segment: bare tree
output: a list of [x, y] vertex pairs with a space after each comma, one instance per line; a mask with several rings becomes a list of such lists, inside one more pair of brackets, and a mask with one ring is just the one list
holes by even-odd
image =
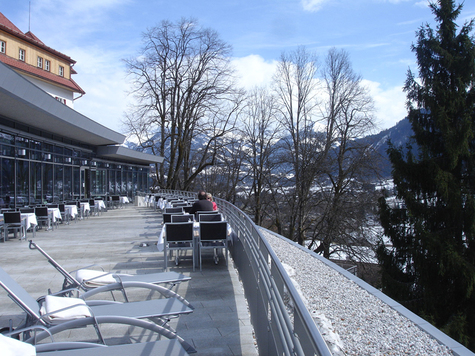
[[[164, 163], [157, 168], [157, 182], [162, 187], [176, 189], [188, 189], [197, 175], [207, 167], [214, 165], [221, 138], [234, 127], [235, 115], [242, 102], [242, 95], [234, 89], [233, 72], [229, 61], [230, 47], [220, 39], [214, 30], [201, 28], [193, 19], [183, 19], [175, 24], [164, 20], [160, 26], [148, 30], [143, 35], [143, 48], [136, 58], [125, 60], [128, 72], [133, 80], [133, 94], [137, 103], [126, 116], [125, 124], [133, 138], [143, 150], [149, 150], [153, 153], [165, 157]], [[194, 149], [193, 141], [200, 141], [199, 148]]]
[[289, 228], [284, 235], [302, 245], [305, 240], [305, 233], [308, 228], [308, 214], [311, 208], [310, 200], [311, 196], [311, 189], [318, 174], [320, 160], [324, 155], [325, 142], [316, 131], [317, 121], [315, 117], [315, 109], [317, 105], [317, 65], [316, 58], [301, 47], [291, 54], [282, 54], [274, 80], [276, 95], [279, 101], [282, 125], [287, 135], [281, 140], [285, 146], [285, 152], [282, 156], [283, 167], [287, 164], [289, 180], [286, 203], [289, 208], [288, 220], [285, 224]]
[[247, 182], [250, 187], [247, 191], [249, 204], [248, 208], [254, 216], [255, 224], [262, 225], [265, 214], [266, 199], [269, 195], [270, 186], [274, 172], [274, 167], [276, 163], [275, 155], [277, 148], [276, 144], [280, 138], [281, 128], [280, 122], [276, 120], [279, 114], [275, 97], [268, 92], [266, 88], [255, 88], [250, 94], [247, 101], [246, 114], [242, 123], [242, 140], [246, 142], [245, 152], [245, 161], [248, 167], [249, 175]]
[[197, 177], [199, 186], [214, 195], [234, 204], [238, 203], [238, 195], [243, 186], [243, 182], [246, 178], [247, 172], [243, 167], [245, 154], [244, 149], [245, 141], [241, 139], [238, 130], [223, 137], [224, 141], [218, 151], [216, 165], [207, 168], [204, 173]]
[[315, 252], [321, 252], [325, 258], [329, 258], [331, 254], [342, 251], [351, 256], [358, 254], [361, 261], [360, 247], [367, 244], [369, 238], [365, 234], [368, 221], [368, 214], [376, 202], [371, 192], [365, 189], [365, 184], [376, 177], [378, 163], [371, 144], [362, 139], [374, 130], [373, 102], [367, 90], [362, 84], [362, 78], [353, 71], [348, 53], [343, 50], [331, 49], [328, 54], [323, 72], [326, 98], [323, 115], [327, 123], [326, 127], [327, 143], [332, 147], [328, 151], [326, 167], [326, 179], [319, 181], [320, 186], [318, 195], [319, 201], [316, 209], [315, 230], [310, 248], [318, 244]]

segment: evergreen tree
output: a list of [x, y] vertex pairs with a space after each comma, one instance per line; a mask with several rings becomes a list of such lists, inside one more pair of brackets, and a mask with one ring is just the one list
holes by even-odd
[[475, 45], [472, 33], [473, 20], [464, 24], [458, 33], [456, 21], [463, 5], [456, 6], [453, 0], [440, 0], [429, 5], [437, 21], [437, 29], [433, 30], [429, 25], [422, 26], [417, 33], [417, 43], [411, 47], [417, 58], [419, 78], [409, 70], [405, 87], [407, 95], [408, 117], [414, 133], [413, 141], [417, 145], [417, 149], [390, 146], [388, 152], [393, 168], [393, 177], [397, 195], [397, 204], [381, 198], [380, 211], [384, 234], [390, 238], [393, 247], [388, 248], [381, 244], [378, 250], [378, 256], [382, 271], [383, 291], [470, 348], [475, 350], [475, 125]]

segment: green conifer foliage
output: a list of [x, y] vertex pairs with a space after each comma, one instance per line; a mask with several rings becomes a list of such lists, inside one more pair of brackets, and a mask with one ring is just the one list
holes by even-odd
[[405, 86], [407, 95], [408, 117], [414, 132], [413, 140], [417, 145], [417, 149], [390, 146], [388, 151], [393, 168], [393, 177], [397, 194], [397, 202], [380, 199], [380, 214], [384, 233], [392, 241], [392, 249], [381, 244], [378, 250], [378, 256], [382, 271], [383, 291], [459, 341], [475, 350], [475, 136], [475, 45], [472, 33], [473, 19], [458, 30], [456, 20], [461, 10], [461, 5], [456, 6], [453, 0], [440, 0], [430, 5], [437, 23], [436, 31], [426, 24], [417, 31], [417, 43], [411, 47], [418, 61], [418, 78], [409, 70]]

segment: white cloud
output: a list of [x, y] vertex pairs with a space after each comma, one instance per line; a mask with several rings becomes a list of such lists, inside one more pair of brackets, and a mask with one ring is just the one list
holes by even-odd
[[[367, 87], [375, 104], [375, 110], [376, 122], [380, 129], [388, 129], [407, 116], [407, 112], [405, 106], [406, 97], [401, 86], [397, 86], [383, 89], [380, 83], [363, 79], [362, 84]], [[265, 61], [260, 55], [250, 55], [245, 57], [235, 58], [232, 61], [237, 71], [239, 78], [239, 84], [246, 89], [251, 89], [257, 86], [270, 86], [278, 61]]]
[[130, 89], [125, 77], [125, 70], [118, 54], [112, 52], [102, 53], [99, 49], [89, 48], [74, 48], [67, 51], [78, 61], [75, 67], [78, 73], [74, 78], [77, 82], [86, 92], [85, 96], [75, 101], [75, 110], [97, 122], [109, 128], [119, 132], [123, 131], [121, 121], [130, 99], [126, 93]]
[[[86, 67], [78, 69], [78, 84], [86, 91], [86, 95], [75, 102], [75, 109], [90, 118], [112, 129], [120, 132], [123, 114], [127, 108], [127, 103], [131, 102], [131, 98], [125, 95], [129, 88], [122, 65], [113, 59], [97, 53], [83, 52], [78, 49], [73, 52], [79, 63], [87, 63]], [[375, 103], [375, 114], [377, 123], [380, 129], [386, 129], [393, 126], [407, 115], [405, 104], [406, 97], [400, 86], [383, 89], [380, 83], [363, 79], [363, 84], [368, 88]], [[236, 69], [238, 78], [238, 84], [248, 90], [257, 87], [268, 87], [271, 83], [278, 61], [265, 61], [260, 55], [250, 55], [242, 58], [234, 58], [232, 62]]]
[[[90, 118], [114, 130], [121, 132], [122, 128], [121, 121], [127, 108], [128, 103], [132, 103], [132, 98], [126, 95], [130, 87], [125, 78], [125, 70], [121, 62], [117, 59], [119, 55], [115, 53], [101, 53], [99, 48], [95, 49], [87, 48], [76, 48], [67, 51], [79, 62], [75, 67], [78, 71], [77, 80], [79, 85], [86, 91], [86, 95], [75, 102], [75, 109]], [[278, 61], [265, 61], [260, 55], [249, 55], [249, 56], [233, 59], [232, 63], [236, 69], [236, 74], [238, 78], [238, 85], [246, 89], [251, 89], [255, 87], [264, 87], [270, 85]], [[85, 66], [81, 67], [82, 62]]]
[[239, 84], [246, 89], [250, 89], [257, 86], [261, 87], [268, 86], [272, 80], [273, 75], [275, 71], [278, 62], [274, 60], [270, 62], [265, 61], [260, 55], [250, 55], [249, 56], [238, 58], [234, 58], [232, 62], [236, 69], [239, 80]]
[[[86, 95], [75, 102], [75, 110], [113, 130], [121, 132], [122, 128], [121, 122], [127, 109], [127, 105], [134, 100], [126, 94], [131, 89], [125, 77], [126, 73], [122, 63], [119, 59], [121, 54], [110, 52], [102, 53], [100, 48], [85, 47], [83, 48], [73, 48], [66, 50], [77, 62], [76, 69], [78, 73], [74, 78], [82, 88], [86, 91]], [[246, 89], [251, 89], [257, 86], [266, 86], [270, 84], [276, 67], [277, 61], [267, 62], [259, 55], [250, 55], [242, 58], [234, 58], [232, 62], [236, 69], [238, 78], [238, 84]]]
[[102, 0], [100, 1], [94, 0], [72, 1], [66, 0], [44, 0], [31, 2], [31, 31], [43, 41], [48, 40], [46, 45], [51, 44], [60, 51], [63, 46], [67, 46], [72, 42], [84, 42], [93, 38], [98, 42], [99, 33], [114, 31], [114, 28], [119, 25], [114, 22], [114, 18], [123, 6], [131, 1], [129, 0]]
[[405, 106], [406, 96], [403, 90], [402, 86], [398, 86], [385, 89], [382, 89], [380, 83], [367, 80], [363, 80], [362, 82], [369, 90], [375, 104], [375, 111], [376, 121], [381, 130], [392, 127], [399, 121], [403, 119], [407, 116], [407, 111]]
[[307, 11], [314, 12], [320, 10], [323, 4], [329, 0], [301, 0], [301, 4], [302, 4], [304, 10]]

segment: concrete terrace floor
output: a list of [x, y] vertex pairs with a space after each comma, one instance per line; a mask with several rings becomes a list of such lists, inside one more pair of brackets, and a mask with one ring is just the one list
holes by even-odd
[[[161, 214], [149, 208], [128, 205], [121, 209], [112, 209], [100, 215], [66, 225], [60, 225], [58, 229], [51, 231], [40, 230], [36, 234], [34, 241], [62, 266], [69, 271], [93, 264], [99, 264], [107, 271], [135, 274], [155, 273], [164, 271], [164, 257], [162, 252], [158, 252], [155, 244], [161, 228]], [[257, 355], [246, 302], [237, 273], [233, 267], [232, 258], [227, 268], [223, 256], [217, 266], [211, 256], [203, 258], [203, 271], [193, 271], [191, 259], [185, 259], [177, 266], [170, 260], [169, 269], [191, 276], [191, 280], [180, 284], [174, 290], [188, 300], [195, 308], [193, 313], [174, 319], [169, 323], [180, 336], [197, 349], [197, 355]], [[30, 250], [27, 242], [11, 239], [4, 243], [0, 242], [0, 266], [28, 292], [35, 299], [48, 293], [48, 289], [55, 292], [60, 290], [63, 282], [62, 276], [56, 271], [38, 251]], [[11, 318], [15, 327], [21, 323], [25, 314], [17, 305], [10, 300], [4, 290], [0, 287], [0, 328], [7, 327]], [[32, 239], [32, 234], [28, 233], [27, 239]], [[146, 294], [145, 299], [151, 296]]]

